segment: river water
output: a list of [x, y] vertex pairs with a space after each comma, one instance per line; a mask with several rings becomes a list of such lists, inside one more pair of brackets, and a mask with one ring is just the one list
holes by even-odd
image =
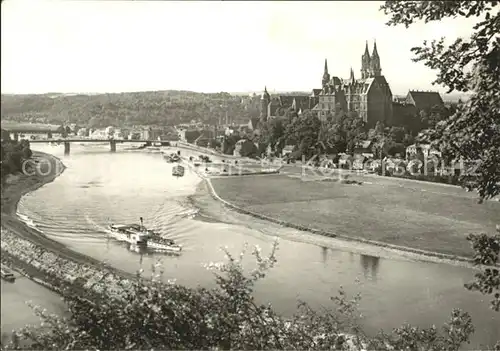
[[[298, 298], [316, 307], [332, 305], [328, 297], [335, 295], [341, 285], [349, 294], [362, 293], [360, 310], [364, 317], [362, 323], [369, 332], [397, 327], [406, 322], [425, 327], [441, 324], [447, 320], [453, 308], [460, 308], [471, 313], [476, 329], [470, 349], [484, 348], [500, 339], [500, 317], [489, 309], [487, 296], [464, 290], [463, 284], [470, 280], [474, 273], [472, 269], [444, 264], [424, 262], [382, 253], [376, 250], [320, 237], [268, 223], [225, 209], [208, 195], [204, 184], [196, 174], [190, 172], [178, 179], [171, 176], [171, 165], [164, 162], [161, 154], [120, 150], [109, 154], [109, 145], [72, 145], [71, 156], [62, 156], [63, 148], [34, 143], [32, 148], [61, 157], [67, 168], [63, 174], [53, 182], [24, 197], [19, 204], [19, 214], [31, 225], [35, 226], [46, 235], [63, 243], [75, 250], [104, 261], [123, 270], [134, 272], [141, 268], [149, 275], [153, 264], [160, 262], [164, 280], [175, 279], [179, 283], [191, 286], [213, 286], [213, 277], [202, 264], [224, 260], [224, 255], [220, 248], [224, 246], [237, 255], [245, 244], [259, 245], [266, 254], [277, 236], [279, 238], [278, 263], [265, 280], [258, 283], [255, 294], [260, 302], [271, 302], [279, 312], [289, 315], [295, 312]], [[146, 226], [162, 232], [184, 246], [183, 255], [139, 254], [129, 250], [127, 246], [109, 238], [104, 228], [110, 223], [136, 223], [142, 215]], [[10, 313], [2, 309], [2, 319]]]

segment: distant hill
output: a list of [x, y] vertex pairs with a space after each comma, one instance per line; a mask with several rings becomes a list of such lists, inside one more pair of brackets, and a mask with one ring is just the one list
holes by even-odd
[[137, 92], [109, 94], [72, 94], [50, 93], [38, 95], [19, 95], [1, 94], [1, 108], [2, 118], [22, 122], [32, 122], [58, 124], [69, 122], [92, 127], [104, 127], [110, 125], [138, 125], [142, 124], [171, 125], [190, 122], [196, 120], [211, 124], [218, 122], [220, 118], [224, 121], [226, 112], [231, 119], [247, 120], [257, 112], [247, 110], [241, 102], [241, 97], [222, 92], [209, 94], [186, 91], [169, 90], [165, 91]]
[[[467, 93], [458, 93], [444, 94], [440, 94], [444, 102], [458, 102], [459, 99], [463, 101], [467, 101], [469, 98], [471, 94]], [[403, 98], [407, 97], [407, 93], [405, 94], [395, 94], [394, 97]]]

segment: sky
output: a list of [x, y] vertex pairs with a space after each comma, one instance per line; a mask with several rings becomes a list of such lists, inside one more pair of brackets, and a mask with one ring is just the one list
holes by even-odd
[[268, 91], [307, 91], [320, 87], [325, 57], [332, 77], [348, 78], [351, 66], [356, 77], [360, 76], [361, 57], [367, 40], [371, 51], [375, 38], [383, 72], [394, 94], [405, 94], [410, 89], [446, 91], [431, 84], [437, 74], [422, 63], [413, 63], [410, 48], [421, 44], [425, 40], [437, 39], [443, 36], [453, 39], [459, 36], [470, 36], [473, 20], [457, 19], [426, 24], [419, 23], [407, 29], [403, 26], [389, 27], [384, 24], [389, 19], [379, 9], [381, 2], [370, 1], [340, 2], [277, 2], [115, 1], [89, 1], [5, 0], [1, 5], [1, 92], [18, 94], [56, 92], [67, 93], [91, 93], [162, 90], [187, 90], [203, 92], [259, 92], [267, 85]]

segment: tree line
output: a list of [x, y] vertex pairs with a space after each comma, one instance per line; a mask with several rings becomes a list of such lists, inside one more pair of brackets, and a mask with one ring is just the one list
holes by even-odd
[[112, 125], [151, 125], [170, 126], [182, 123], [188, 123], [192, 120], [201, 121], [207, 124], [217, 123], [221, 119], [225, 122], [226, 111], [229, 117], [237, 116], [242, 119], [247, 119], [254, 117], [255, 111], [247, 110], [242, 103], [242, 98], [225, 93], [208, 94], [184, 91], [157, 91], [151, 92], [87, 95], [60, 95], [54, 96], [49, 94], [39, 95], [1, 95], [1, 108], [2, 118], [22, 122], [34, 122], [55, 124], [68, 123], [75, 123], [81, 126], [95, 128], [100, 128]]

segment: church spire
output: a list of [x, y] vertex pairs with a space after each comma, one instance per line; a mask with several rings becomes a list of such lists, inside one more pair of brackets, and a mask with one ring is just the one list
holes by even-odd
[[370, 75], [375, 77], [377, 76], [381, 76], [381, 69], [380, 58], [377, 49], [376, 41], [374, 41], [374, 43], [372, 55], [370, 65]]
[[354, 72], [351, 66], [350, 73], [350, 81], [353, 82], [355, 81]]
[[376, 40], [374, 40], [374, 44], [372, 53], [372, 57], [379, 57], [377, 49]]
[[364, 54], [362, 55], [361, 74], [362, 79], [368, 78], [370, 76], [371, 60], [368, 48], [368, 41], [366, 41], [365, 50]]
[[364, 55], [365, 56], [369, 58], [370, 56], [368, 46], [368, 40], [366, 40], [365, 50]]
[[322, 80], [322, 86], [323, 88], [328, 85], [328, 84], [330, 80], [330, 76], [328, 72], [327, 59], [325, 58], [324, 72]]
[[270, 100], [270, 96], [267, 90], [267, 86], [266, 85], [264, 91], [261, 96], [261, 100], [265, 100], [268, 101]]

